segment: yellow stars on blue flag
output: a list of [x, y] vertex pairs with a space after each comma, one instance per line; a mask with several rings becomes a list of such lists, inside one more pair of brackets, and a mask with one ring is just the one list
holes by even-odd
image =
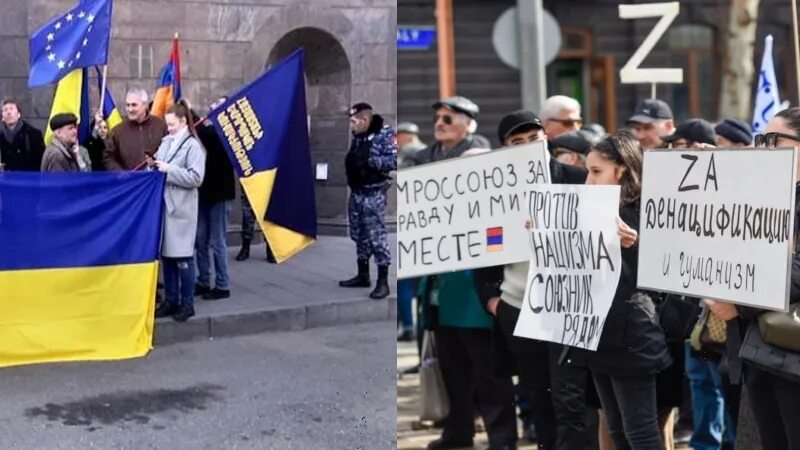
[[42, 26], [30, 39], [29, 44], [31, 69], [28, 83], [30, 87], [35, 87], [55, 83], [74, 69], [106, 64], [108, 59], [108, 46], [110, 34], [112, 10], [112, 0], [83, 0], [76, 6]]

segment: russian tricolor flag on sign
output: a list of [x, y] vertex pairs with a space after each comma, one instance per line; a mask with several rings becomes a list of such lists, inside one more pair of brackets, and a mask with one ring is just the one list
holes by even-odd
[[495, 227], [493, 228], [487, 228], [486, 232], [487, 252], [493, 252], [502, 251], [503, 237], [503, 227]]

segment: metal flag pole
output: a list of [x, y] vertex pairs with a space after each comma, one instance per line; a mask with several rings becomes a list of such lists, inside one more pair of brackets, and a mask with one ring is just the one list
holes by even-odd
[[796, 78], [797, 84], [798, 106], [800, 106], [800, 50], [798, 47], [800, 44], [800, 40], [798, 37], [798, 26], [797, 11], [796, 0], [790, 0], [792, 8], [793, 33], [794, 39], [795, 60]]
[[103, 66], [102, 78], [101, 83], [100, 102], [98, 112], [102, 117], [104, 107], [104, 103], [106, 90], [107, 70], [108, 67], [107, 64]]

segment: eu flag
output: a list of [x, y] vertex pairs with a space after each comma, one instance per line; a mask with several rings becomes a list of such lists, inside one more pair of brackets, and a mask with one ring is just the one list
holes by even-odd
[[30, 73], [28, 83], [30, 88], [55, 83], [74, 69], [107, 64], [110, 32], [112, 20], [112, 0], [82, 0], [77, 5], [46, 24], [33, 34], [29, 42]]
[[303, 61], [303, 51], [299, 49], [236, 94], [231, 96], [227, 102], [208, 114], [226, 149], [269, 245], [278, 262], [282, 262], [314, 243], [317, 231], [314, 184], [311, 162], [306, 110]]
[[152, 172], [53, 173], [0, 172], [0, 259], [0, 367], [41, 362], [121, 359], [142, 356], [151, 349], [154, 323], [154, 303], [158, 274], [158, 254], [160, 245], [165, 178], [163, 174]]

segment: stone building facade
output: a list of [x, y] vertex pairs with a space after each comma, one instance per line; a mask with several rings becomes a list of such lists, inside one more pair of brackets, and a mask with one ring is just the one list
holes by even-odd
[[[304, 48], [311, 141], [312, 163], [328, 164], [328, 180], [316, 180], [317, 210], [321, 232], [343, 233], [346, 229], [346, 208], [347, 190], [344, 169], [344, 158], [350, 139], [347, 110], [354, 102], [367, 101], [392, 124], [396, 123], [396, 2], [391, 0], [229, 0], [212, 2], [199, 0], [115, 0], [108, 72], [108, 82], [118, 107], [123, 111], [126, 88], [140, 86], [154, 93], [161, 67], [168, 59], [174, 33], [180, 33], [182, 93], [199, 111], [220, 95], [232, 93], [261, 74], [268, 67], [300, 47]], [[54, 87], [27, 89], [28, 37], [51, 18], [75, 4], [74, 0], [9, 0], [4, 2], [0, 22], [0, 96], [18, 98], [26, 117], [40, 127], [49, 115]], [[231, 217], [235, 229], [240, 217], [237, 207]], [[393, 217], [395, 209], [393, 201], [389, 213]]]

